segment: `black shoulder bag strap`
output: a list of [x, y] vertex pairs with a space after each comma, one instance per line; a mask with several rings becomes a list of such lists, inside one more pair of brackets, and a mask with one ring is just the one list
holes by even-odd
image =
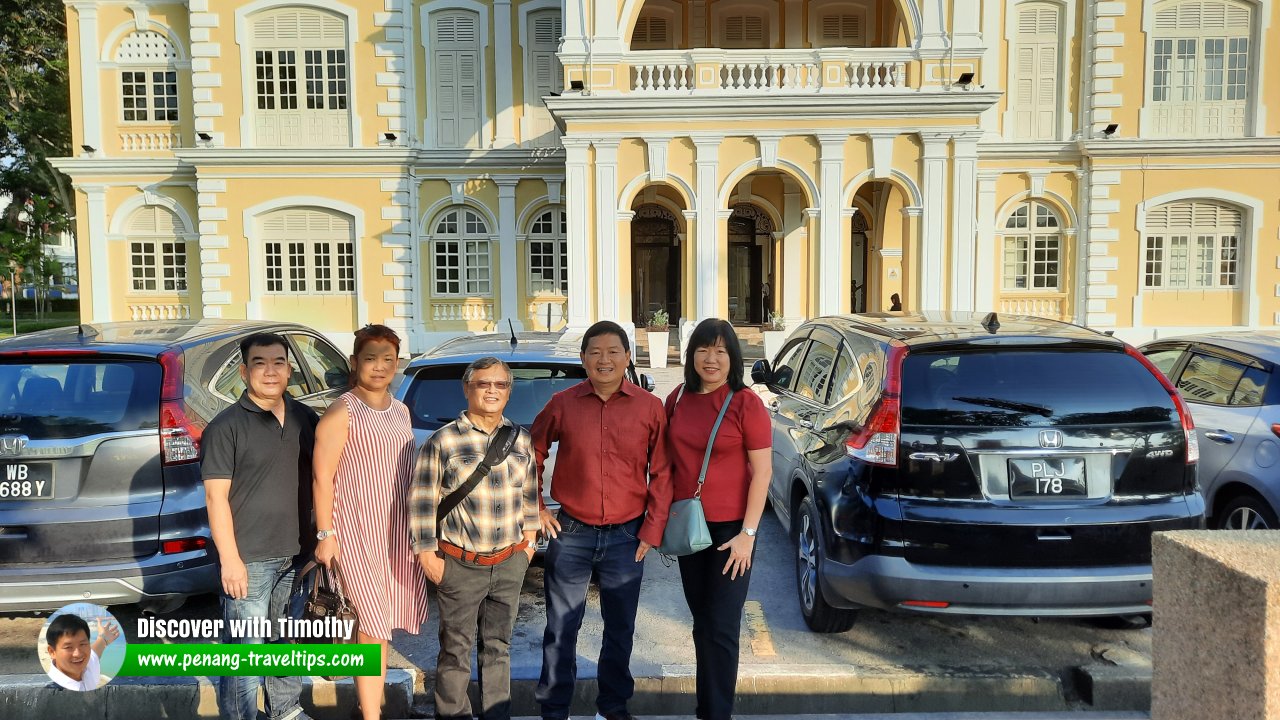
[[440, 527], [444, 518], [460, 504], [488, 474], [494, 465], [501, 464], [510, 452], [519, 433], [519, 427], [512, 424], [503, 426], [496, 431], [481, 462], [473, 471], [467, 481], [444, 498], [438, 507], [436, 526], [436, 538], [440, 538]]

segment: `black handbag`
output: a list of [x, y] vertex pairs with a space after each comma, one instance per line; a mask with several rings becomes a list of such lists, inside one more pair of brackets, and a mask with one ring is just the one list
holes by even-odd
[[[307, 621], [331, 618], [352, 623], [350, 635], [346, 637], [340, 635], [329, 638], [328, 642], [335, 644], [349, 644], [358, 643], [359, 620], [355, 607], [346, 596], [342, 587], [338, 562], [334, 559], [330, 570], [315, 561], [308, 562], [299, 574], [297, 582], [304, 583], [308, 575], [318, 571], [318, 579], [313, 583], [303, 609], [302, 619]], [[322, 678], [331, 681], [349, 677], [344, 675], [327, 675]]]

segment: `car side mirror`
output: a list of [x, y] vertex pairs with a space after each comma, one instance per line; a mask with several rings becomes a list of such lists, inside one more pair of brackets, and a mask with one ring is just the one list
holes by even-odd
[[324, 373], [324, 379], [326, 386], [330, 389], [346, 388], [349, 381], [349, 373], [338, 368], [332, 368]]
[[753, 383], [760, 384], [771, 384], [774, 378], [773, 372], [767, 359], [756, 360], [752, 367], [751, 376]]
[[651, 393], [655, 391], [656, 387], [656, 382], [652, 375], [648, 374], [640, 374], [640, 386], [645, 390]]

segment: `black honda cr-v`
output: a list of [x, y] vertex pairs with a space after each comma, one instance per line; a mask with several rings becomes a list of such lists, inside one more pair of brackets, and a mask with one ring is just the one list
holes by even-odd
[[897, 608], [924, 612], [999, 615], [1120, 616], [1151, 612], [1151, 532], [1202, 527], [1204, 506], [1197, 482], [1198, 450], [1190, 414], [1174, 388], [1138, 351], [1113, 337], [1073, 325], [1038, 318], [966, 313], [856, 315], [820, 318], [800, 326], [773, 361], [758, 361], [751, 374], [773, 418], [772, 505], [797, 542], [797, 588], [806, 622], [815, 632], [837, 632], [850, 628], [860, 607]]

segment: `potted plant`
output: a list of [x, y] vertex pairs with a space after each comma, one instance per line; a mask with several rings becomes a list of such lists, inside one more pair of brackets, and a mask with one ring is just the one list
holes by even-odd
[[763, 329], [765, 357], [771, 364], [783, 346], [788, 335], [783, 318], [775, 312], [770, 312]]
[[667, 367], [669, 340], [669, 316], [665, 310], [660, 309], [652, 313], [647, 324], [646, 330], [650, 368], [658, 369]]

